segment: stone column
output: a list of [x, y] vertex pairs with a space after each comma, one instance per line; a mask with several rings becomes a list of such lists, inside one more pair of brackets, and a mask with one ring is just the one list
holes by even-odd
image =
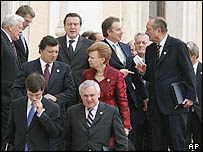
[[122, 41], [127, 43], [128, 42], [131, 40], [133, 40], [136, 33], [141, 32], [145, 32], [145, 30], [146, 24], [149, 18], [149, 2], [147, 1], [123, 1], [121, 6], [122, 8], [121, 13], [122, 11], [122, 28], [124, 33], [122, 39]]

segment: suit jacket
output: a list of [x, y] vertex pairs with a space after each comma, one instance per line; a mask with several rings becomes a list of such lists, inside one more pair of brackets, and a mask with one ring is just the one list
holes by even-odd
[[201, 123], [202, 121], [202, 64], [200, 61], [198, 64], [196, 75], [196, 85], [197, 89], [195, 90], [197, 90], [198, 102], [199, 100], [198, 104], [194, 104], [193, 106], [198, 117]]
[[126, 135], [125, 134], [123, 123], [122, 123], [120, 114], [119, 113], [118, 108], [115, 107], [104, 103], [103, 102], [99, 102], [98, 108], [96, 114], [96, 115], [90, 128], [88, 127], [85, 112], [85, 108], [83, 104], [81, 103], [68, 108], [66, 120], [63, 134], [63, 138], [65, 145], [65, 150], [80, 151], [89, 151], [87, 150], [96, 151], [102, 151], [102, 147], [105, 146], [110, 147], [110, 138], [114, 133], [115, 146], [115, 150], [120, 151], [127, 151], [128, 149], [128, 140]]
[[80, 36], [79, 37], [76, 47], [75, 51], [74, 52], [72, 57], [71, 58], [68, 51], [67, 44], [66, 35], [63, 36], [58, 38], [57, 38], [60, 44], [60, 48], [57, 61], [58, 60], [66, 63], [69, 65], [70, 65], [72, 72], [74, 81], [76, 85], [76, 88], [78, 88], [81, 82], [81, 79], [82, 73], [84, 70], [89, 68], [88, 57], [87, 53], [86, 55], [86, 50], [87, 50], [89, 46], [93, 44], [93, 41], [89, 40], [86, 39]]
[[52, 137], [56, 137], [60, 136], [61, 133], [61, 129], [58, 124], [58, 121], [60, 117], [60, 109], [58, 105], [44, 98], [42, 98], [42, 103], [45, 110], [40, 117], [37, 116], [37, 112], [35, 112], [34, 116], [28, 129], [27, 124], [27, 107], [28, 97], [24, 96], [14, 100], [11, 104], [11, 107], [9, 116], [9, 120], [8, 122], [6, 135], [3, 141], [3, 147], [2, 145], [3, 150], [5, 148], [5, 144], [8, 143], [15, 146], [14, 147], [15, 151], [23, 151], [25, 147], [26, 142], [27, 142], [29, 151], [33, 151], [50, 150], [49, 147], [49, 138]]
[[[21, 63], [22, 65], [23, 63], [28, 61], [29, 51], [28, 46], [26, 40], [25, 41], [25, 47], [24, 48], [23, 41], [21, 39], [21, 38], [18, 40], [14, 41], [14, 42], [18, 56]], [[25, 48], [26, 46], [26, 54], [25, 52]]]
[[189, 108], [182, 108], [174, 109], [175, 103], [170, 86], [171, 83], [176, 82], [182, 81], [186, 81], [185, 89], [186, 91], [186, 98], [195, 101], [196, 97], [196, 87], [195, 76], [194, 72], [187, 48], [185, 43], [178, 39], [171, 37], [168, 35], [167, 39], [163, 48], [163, 50], [159, 60], [156, 65], [156, 45], [157, 44], [153, 43], [147, 47], [145, 59], [147, 66], [146, 73], [145, 71], [144, 79], [150, 82], [149, 89], [149, 95], [150, 99], [148, 111], [151, 113], [156, 101], [157, 101], [160, 111], [165, 114], [177, 114], [183, 112], [187, 112]]
[[6, 34], [1, 29], [1, 106], [10, 106], [11, 99], [10, 96], [10, 90], [13, 83], [16, 78], [18, 72], [20, 67], [18, 60], [11, 43], [10, 42]]
[[[135, 72], [135, 74], [128, 74], [128, 75], [125, 79], [125, 80], [127, 87], [127, 92], [130, 97], [128, 98], [128, 102], [130, 102], [130, 105], [134, 105], [134, 108], [137, 108], [138, 106], [137, 100], [136, 100], [135, 88], [137, 88], [136, 89], [140, 90], [140, 96], [142, 99], [146, 99], [148, 97], [145, 88], [144, 83], [143, 83], [141, 78], [138, 72], [135, 68], [135, 63], [134, 65], [133, 59], [131, 53], [130, 46], [124, 43], [120, 42], [118, 42], [118, 43], [126, 58], [126, 65], [124, 66], [120, 61], [114, 50], [109, 43], [105, 40], [103, 41], [108, 44], [110, 47], [112, 51], [111, 59], [110, 60], [109, 64], [114, 68], [118, 70], [123, 69], [125, 69], [124, 68], [129, 70]], [[134, 85], [136, 87], [134, 88]]]
[[104, 74], [104, 80], [103, 80], [99, 82], [95, 79], [96, 70], [92, 68], [88, 69], [83, 72], [82, 78], [82, 82], [86, 80], [93, 80], [97, 82], [100, 86], [101, 91], [100, 92], [100, 96], [99, 100], [105, 103], [118, 107], [120, 111], [124, 125], [125, 128], [130, 129], [131, 129], [130, 120], [130, 113], [128, 105], [126, 90], [126, 85], [124, 80], [123, 73], [113, 68], [108, 64], [105, 69]]
[[[61, 120], [65, 119], [65, 107], [68, 107], [72, 105], [75, 100], [75, 85], [73, 81], [72, 74], [70, 67], [66, 64], [62, 62], [56, 60], [53, 64], [50, 77], [49, 83], [47, 89], [46, 87], [43, 94], [47, 94], [48, 93], [55, 96], [57, 98], [57, 102], [60, 106], [61, 110]], [[32, 72], [37, 72], [43, 75], [43, 73], [41, 67], [40, 59], [38, 57], [38, 59], [28, 62], [27, 62], [22, 65], [22, 69], [20, 70], [18, 75], [12, 87], [11, 93], [12, 95], [13, 100], [14, 99], [21, 96], [26, 95], [25, 81], [29, 74], [34, 73]], [[63, 121], [61, 121], [61, 122], [63, 127]]]

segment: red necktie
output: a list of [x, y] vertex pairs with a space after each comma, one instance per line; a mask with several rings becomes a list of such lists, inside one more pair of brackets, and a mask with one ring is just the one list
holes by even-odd
[[49, 64], [46, 64], [46, 67], [44, 71], [44, 75], [46, 87], [47, 89], [48, 85], [50, 76], [49, 68]]
[[17, 55], [16, 48], [14, 42], [12, 42], [12, 46], [16, 55]]

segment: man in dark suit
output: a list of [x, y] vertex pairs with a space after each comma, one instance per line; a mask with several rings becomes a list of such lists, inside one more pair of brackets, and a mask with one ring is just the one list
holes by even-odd
[[58, 40], [51, 36], [45, 36], [41, 41], [39, 45], [39, 51], [41, 55], [38, 59], [28, 62], [27, 62], [22, 65], [22, 69], [20, 70], [16, 80], [15, 80], [11, 90], [12, 98], [14, 99], [23, 95], [26, 95], [25, 83], [25, 79], [29, 76], [28, 75], [34, 72], [37, 72], [45, 76], [46, 70], [46, 65], [49, 64], [49, 66], [48, 70], [50, 74], [50, 77], [47, 85], [43, 93], [44, 97], [60, 105], [61, 114], [60, 119], [60, 126], [63, 127], [64, 125], [65, 116], [66, 108], [72, 105], [75, 99], [75, 85], [72, 77], [72, 73], [70, 67], [66, 64], [62, 62], [56, 60], [59, 50], [59, 44]]
[[10, 94], [10, 90], [14, 80], [15, 80], [20, 67], [20, 63], [19, 63], [15, 49], [12, 45], [15, 40], [19, 39], [19, 36], [22, 31], [24, 19], [21, 17], [17, 15], [10, 15], [10, 14], [5, 16], [2, 22], [1, 37], [1, 141], [5, 134], [7, 124], [11, 100]]
[[143, 100], [147, 101], [148, 97], [143, 83], [141, 78], [138, 72], [135, 68], [135, 64], [133, 63], [131, 51], [130, 46], [124, 43], [120, 42], [123, 32], [122, 32], [119, 18], [111, 17], [109, 17], [104, 20], [102, 24], [102, 28], [103, 36], [105, 37], [104, 42], [108, 44], [112, 50], [112, 53], [111, 58], [109, 64], [116, 69], [119, 70], [124, 73], [125, 80], [127, 87], [127, 95], [128, 103], [130, 110], [130, 117], [132, 128], [128, 136], [131, 140], [134, 146], [136, 145], [135, 138], [136, 131], [135, 130], [135, 112], [138, 107], [137, 102], [135, 91], [135, 88], [140, 90], [140, 95], [142, 99]]
[[[48, 100], [42, 96], [45, 86], [45, 80], [43, 76], [38, 73], [33, 73], [26, 78], [26, 84], [27, 96], [23, 96], [12, 101], [9, 116], [9, 120], [8, 122], [6, 135], [3, 142], [2, 150], [10, 149], [12, 145], [15, 151], [46, 151], [50, 150], [49, 139], [51, 137], [55, 138], [60, 136], [62, 130], [58, 124], [58, 121], [60, 117], [60, 110], [59, 106], [55, 103]], [[31, 113], [34, 115], [30, 118]]]
[[[86, 53], [87, 48], [92, 44], [93, 44], [93, 41], [87, 39], [79, 35], [80, 29], [82, 25], [82, 20], [80, 16], [78, 14], [74, 13], [71, 13], [67, 14], [64, 20], [64, 28], [67, 34], [61, 37], [57, 38], [60, 44], [60, 49], [59, 53], [58, 58], [57, 60], [62, 61], [70, 65], [72, 72], [74, 81], [77, 89], [81, 82], [81, 79], [82, 73], [84, 70], [89, 68], [88, 57], [88, 56]], [[78, 103], [79, 97], [78, 100], [75, 102]], [[77, 93], [78, 95], [78, 90]]]
[[117, 107], [114, 107], [108, 104], [103, 103], [98, 100], [100, 96], [100, 89], [99, 84], [92, 80], [86, 80], [79, 86], [79, 90], [81, 98], [83, 103], [78, 104], [68, 108], [66, 120], [63, 132], [63, 136], [64, 148], [65, 151], [103, 151], [105, 148], [110, 149], [110, 139], [113, 134], [115, 142], [114, 150], [118, 151], [128, 151], [128, 141], [127, 137], [125, 133], [124, 126], [122, 122], [121, 116]]
[[[196, 85], [197, 89], [198, 104], [195, 104], [190, 107], [188, 123], [188, 127], [187, 136], [188, 134], [187, 144], [188, 144], [192, 143], [191, 138], [193, 141], [193, 143], [198, 144], [199, 144], [199, 148], [198, 146], [196, 150], [201, 151], [202, 149], [202, 63], [198, 60], [199, 56], [199, 47], [192, 41], [190, 41], [186, 43], [190, 56], [191, 62], [192, 60], [193, 67], [196, 77]], [[192, 139], [191, 137], [192, 135]]]
[[[196, 88], [195, 75], [193, 70], [192, 65], [187, 48], [185, 43], [178, 39], [172, 37], [167, 34], [167, 24], [165, 20], [161, 17], [157, 17], [149, 20], [146, 27], [146, 33], [149, 37], [149, 38], [153, 43], [147, 47], [145, 58], [146, 64], [140, 62], [136, 67], [138, 70], [144, 74], [143, 78], [149, 82], [149, 101], [148, 112], [150, 116], [150, 121], [152, 129], [152, 140], [153, 150], [160, 150], [167, 151], [169, 145], [171, 150], [179, 151], [187, 149], [186, 140], [187, 113], [190, 107], [196, 99]], [[179, 108], [175, 109], [175, 103], [170, 86], [174, 82], [178, 82], [181, 81], [185, 81], [185, 99], [183, 102], [184, 106]]]
[[[20, 39], [14, 42], [18, 55], [19, 59], [21, 63], [21, 64], [28, 61], [29, 51], [27, 43], [23, 34], [24, 33], [21, 33], [20, 38]], [[30, 25], [32, 21], [35, 16], [35, 13], [32, 8], [28, 5], [23, 5], [21, 6], [17, 9], [16, 14], [24, 18], [23, 26], [23, 30], [24, 30]]]

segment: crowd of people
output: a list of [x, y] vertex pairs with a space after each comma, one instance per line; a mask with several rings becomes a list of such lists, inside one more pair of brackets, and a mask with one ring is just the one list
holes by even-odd
[[[24, 30], [28, 27], [35, 17], [35, 11], [28, 5], [21, 5], [14, 14], [9, 14], [4, 17], [1, 27], [1, 151], [8, 151], [66, 151], [70, 150], [89, 151], [159, 151], [181, 151], [190, 150], [191, 144], [196, 144], [196, 150], [202, 150], [202, 63], [198, 60], [199, 54], [199, 47], [192, 41], [185, 43], [169, 34], [166, 20], [161, 17], [150, 18], [146, 25], [146, 33], [136, 33], [133, 40], [126, 43], [121, 41], [123, 33], [119, 18], [111, 16], [105, 19], [101, 24], [101, 32], [87, 31], [80, 35], [82, 24], [82, 19], [78, 13], [67, 13], [63, 21], [66, 34], [56, 38], [50, 35], [44, 36], [38, 45], [40, 57], [28, 62], [29, 47], [23, 34]], [[184, 99], [181, 106], [176, 108], [175, 98], [171, 90], [171, 83], [184, 81]], [[140, 58], [139, 62], [135, 63], [134, 58]]]

